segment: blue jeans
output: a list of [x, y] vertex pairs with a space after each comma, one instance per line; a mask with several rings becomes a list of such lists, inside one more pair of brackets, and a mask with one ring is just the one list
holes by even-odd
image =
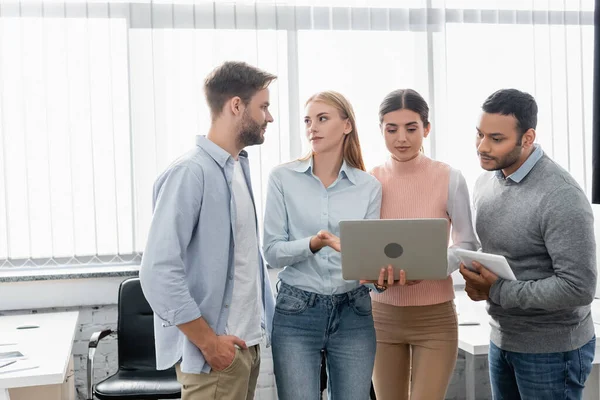
[[272, 346], [274, 368], [279, 400], [320, 400], [320, 378], [321, 350], [326, 352], [328, 379], [328, 398], [332, 400], [368, 400], [369, 396], [376, 348], [376, 341], [369, 290], [362, 286], [350, 292], [337, 295], [321, 295], [301, 290], [281, 282], [281, 286], [277, 296], [275, 314], [273, 323]]
[[585, 382], [591, 372], [595, 351], [595, 337], [581, 348], [566, 352], [533, 354], [505, 351], [490, 342], [489, 357], [489, 367], [493, 400], [573, 400], [582, 398]]

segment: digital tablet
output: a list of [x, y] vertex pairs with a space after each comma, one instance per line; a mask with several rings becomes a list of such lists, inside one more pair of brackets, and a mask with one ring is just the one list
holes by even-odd
[[473, 251], [457, 248], [459, 249], [453, 249], [456, 255], [467, 268], [473, 271], [476, 271], [472, 265], [473, 261], [479, 262], [483, 266], [501, 278], [508, 280], [517, 280], [512, 270], [505, 257], [503, 256], [487, 253]]

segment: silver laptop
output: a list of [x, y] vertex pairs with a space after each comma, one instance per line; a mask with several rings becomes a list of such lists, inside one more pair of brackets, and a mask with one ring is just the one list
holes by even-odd
[[399, 279], [399, 272], [402, 268], [405, 272], [407, 280], [431, 279], [432, 280], [443, 279], [447, 278], [448, 221], [444, 219], [401, 219], [395, 220], [383, 219], [381, 220], [348, 220], [340, 222], [341, 255], [343, 278], [347, 280], [377, 280], [382, 267], [393, 266], [395, 279]]

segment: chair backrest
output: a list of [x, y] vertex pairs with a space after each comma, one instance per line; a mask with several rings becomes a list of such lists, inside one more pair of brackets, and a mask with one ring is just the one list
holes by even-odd
[[118, 310], [118, 361], [119, 369], [140, 370], [156, 370], [153, 312], [143, 294], [139, 278], [131, 278], [122, 282], [119, 289]]

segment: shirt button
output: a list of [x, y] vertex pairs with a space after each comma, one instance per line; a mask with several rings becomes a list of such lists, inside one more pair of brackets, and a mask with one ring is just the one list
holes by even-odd
[[228, 277], [230, 280], [233, 279], [233, 275], [229, 275]]
[[229, 305], [227, 304], [223, 307], [228, 308], [229, 308]]

